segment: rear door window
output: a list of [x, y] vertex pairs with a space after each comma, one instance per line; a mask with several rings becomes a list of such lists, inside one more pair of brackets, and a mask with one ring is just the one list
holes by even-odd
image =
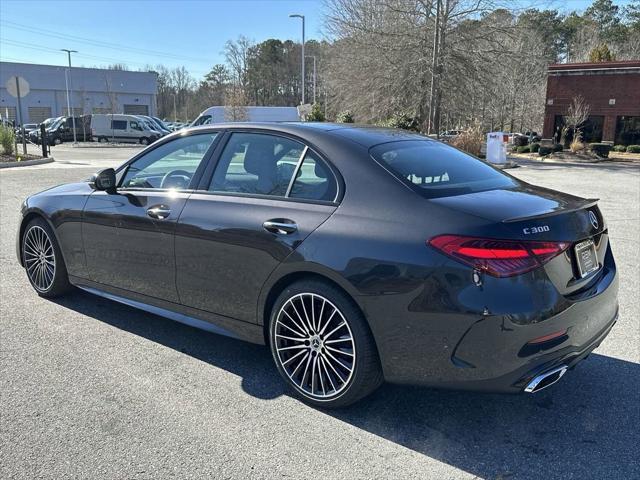
[[275, 196], [285, 196], [305, 145], [284, 137], [260, 133], [233, 133], [222, 153], [209, 188], [210, 191]]
[[426, 140], [410, 140], [385, 143], [371, 148], [370, 153], [374, 159], [403, 181], [408, 184], [425, 197], [432, 198], [465, 194], [488, 190], [514, 188], [517, 184], [516, 180], [500, 172], [478, 159], [456, 149], [439, 142]]
[[312, 200], [334, 201], [336, 197], [338, 189], [337, 181], [331, 170], [321, 158], [311, 150], [307, 150], [305, 157], [291, 189], [289, 196], [292, 198], [296, 198]]

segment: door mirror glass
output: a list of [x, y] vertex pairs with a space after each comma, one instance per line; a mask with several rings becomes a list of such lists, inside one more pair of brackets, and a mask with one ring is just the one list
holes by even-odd
[[96, 190], [115, 190], [116, 180], [115, 170], [112, 168], [108, 168], [100, 171], [95, 174], [93, 178], [93, 183]]

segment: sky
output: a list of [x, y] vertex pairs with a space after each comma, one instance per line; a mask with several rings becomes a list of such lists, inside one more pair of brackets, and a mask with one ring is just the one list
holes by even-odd
[[[224, 62], [223, 50], [225, 42], [243, 35], [257, 42], [270, 38], [301, 40], [301, 20], [287, 17], [291, 12], [306, 15], [306, 40], [323, 38], [322, 17], [324, 10], [323, 0], [101, 0], [1, 0], [0, 5], [0, 60], [4, 61], [58, 65], [66, 65], [67, 57], [61, 48], [77, 50], [72, 57], [73, 66], [98, 67], [116, 63], [125, 63], [133, 71], [148, 65], [162, 64], [168, 67], [183, 66], [197, 79], [205, 75], [214, 64]], [[591, 4], [591, 0], [538, 0], [522, 0], [508, 3], [541, 8], [557, 8], [563, 11], [584, 9]], [[620, 6], [628, 1], [615, 1]]]

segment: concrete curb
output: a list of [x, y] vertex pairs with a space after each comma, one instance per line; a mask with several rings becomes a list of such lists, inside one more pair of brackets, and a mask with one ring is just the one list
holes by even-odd
[[27, 166], [31, 166], [52, 163], [55, 161], [53, 157], [37, 159], [32, 160], [28, 160], [16, 162], [0, 162], [0, 169], [5, 168], [20, 167]]

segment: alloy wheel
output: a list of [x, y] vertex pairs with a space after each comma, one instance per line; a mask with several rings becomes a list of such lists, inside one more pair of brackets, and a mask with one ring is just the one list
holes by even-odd
[[24, 261], [28, 276], [34, 286], [38, 291], [45, 292], [50, 289], [55, 279], [56, 265], [54, 250], [52, 242], [47, 232], [41, 226], [33, 225], [26, 233], [24, 237], [23, 249]]
[[274, 331], [274, 345], [278, 362], [292, 383], [305, 395], [316, 400], [326, 400], [336, 397], [347, 388], [354, 373], [356, 356], [354, 337], [347, 321], [338, 308], [326, 298], [317, 294], [309, 293], [302, 293], [293, 296], [285, 302], [278, 314]]

